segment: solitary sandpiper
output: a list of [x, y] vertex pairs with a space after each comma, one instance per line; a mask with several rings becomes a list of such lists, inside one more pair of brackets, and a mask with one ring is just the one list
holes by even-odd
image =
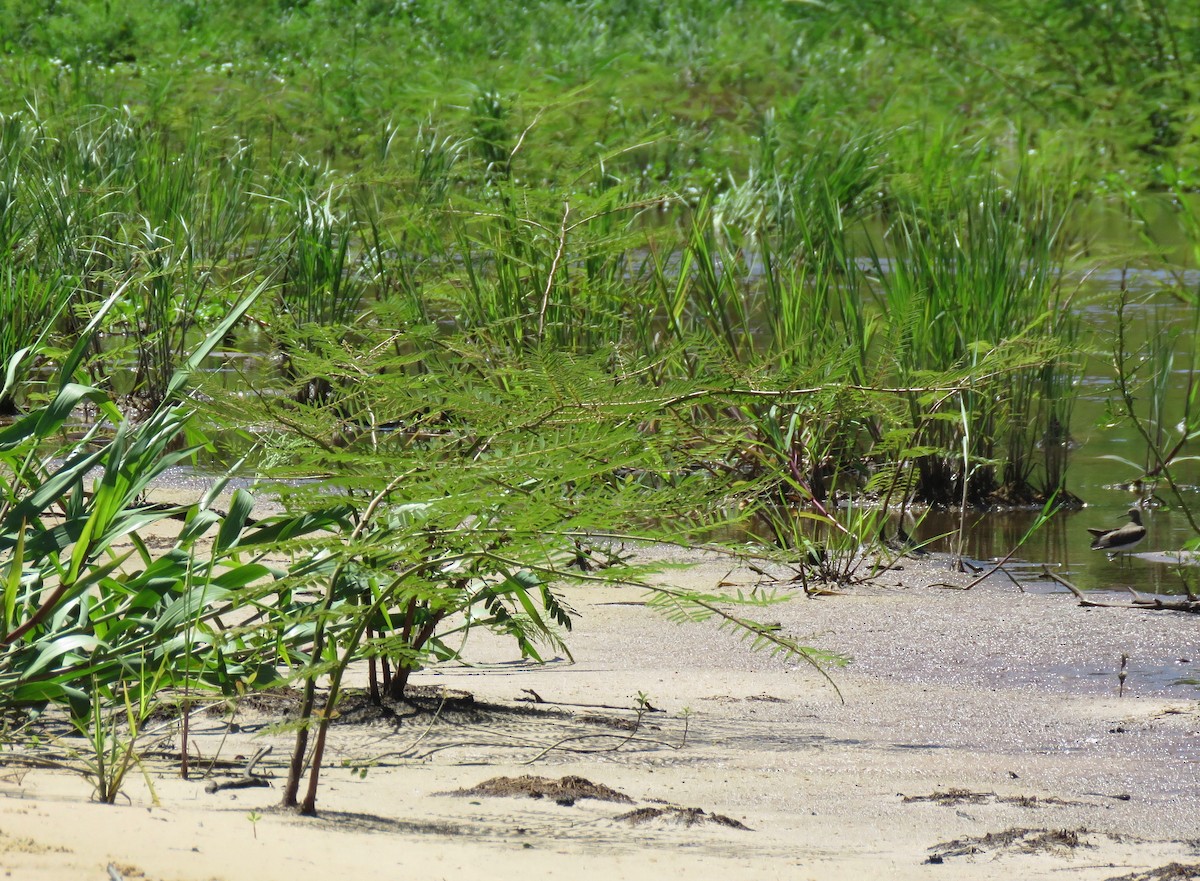
[[1146, 535], [1146, 530], [1142, 523], [1140, 510], [1136, 507], [1131, 507], [1127, 512], [1131, 522], [1115, 529], [1108, 530], [1088, 528], [1088, 532], [1093, 536], [1091, 548], [1095, 550], [1104, 550], [1111, 559], [1118, 555], [1127, 553], [1144, 539]]

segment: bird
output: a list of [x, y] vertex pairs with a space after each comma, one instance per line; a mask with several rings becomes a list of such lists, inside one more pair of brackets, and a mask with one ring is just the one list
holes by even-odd
[[1111, 559], [1118, 555], [1127, 553], [1144, 539], [1146, 535], [1146, 530], [1142, 523], [1140, 510], [1136, 507], [1132, 507], [1127, 511], [1130, 522], [1118, 528], [1108, 530], [1092, 528], [1088, 528], [1088, 532], [1092, 535], [1091, 550], [1104, 550]]

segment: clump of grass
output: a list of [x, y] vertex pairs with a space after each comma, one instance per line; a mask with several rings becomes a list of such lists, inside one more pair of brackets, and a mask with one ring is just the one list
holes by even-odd
[[272, 231], [279, 236], [277, 247], [282, 251], [279, 294], [283, 311], [294, 325], [301, 326], [308, 324], [347, 325], [353, 323], [365, 291], [351, 256], [350, 245], [355, 226], [353, 217], [340, 208], [337, 189], [327, 174], [319, 170], [303, 169], [291, 176], [296, 180], [282, 198], [282, 217]]
[[[1063, 390], [1052, 374], [1065, 367], [1073, 325], [1066, 298], [1059, 293], [1063, 257], [1057, 243], [1063, 210], [1032, 188], [1011, 191], [986, 178], [953, 194], [926, 193], [893, 219], [883, 241], [888, 253], [874, 251], [871, 284], [886, 330], [886, 357], [898, 386], [914, 386], [908, 397], [915, 444], [933, 450], [916, 458], [918, 497], [941, 504], [984, 503], [1000, 490], [1017, 500], [1034, 492], [1024, 457], [1064, 413], [1054, 407]], [[925, 393], [926, 377], [956, 374], [953, 393]], [[1051, 394], [1041, 425], [1031, 420], [1043, 391]], [[1042, 493], [1052, 492], [1057, 486], [1042, 486]]]

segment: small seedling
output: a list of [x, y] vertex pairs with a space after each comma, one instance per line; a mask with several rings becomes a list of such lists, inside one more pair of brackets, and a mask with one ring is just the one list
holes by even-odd
[[681, 711], [681, 715], [683, 720], [684, 725], [680, 747], [686, 746], [690, 720], [693, 712], [690, 707], [685, 706]]

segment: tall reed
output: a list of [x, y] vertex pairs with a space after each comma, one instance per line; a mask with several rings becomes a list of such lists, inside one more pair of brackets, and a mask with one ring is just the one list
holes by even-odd
[[[1043, 377], [1044, 369], [1064, 356], [1058, 335], [1063, 325], [1066, 299], [1059, 295], [1063, 260], [1057, 244], [1063, 209], [1026, 184], [1010, 190], [989, 179], [964, 183], [956, 192], [917, 194], [894, 215], [884, 238], [884, 249], [873, 250], [870, 282], [879, 311], [887, 323], [886, 340], [891, 369], [898, 385], [920, 388], [927, 376], [959, 374], [960, 394], [940, 397], [915, 391], [908, 396], [911, 423], [920, 445], [941, 451], [917, 458], [919, 495], [943, 504], [984, 502], [1000, 489], [1005, 476], [1016, 483], [1006, 490], [1020, 495], [1030, 492], [1021, 458], [1046, 430], [1030, 422], [1038, 394], [1060, 388]], [[1005, 455], [1011, 464], [1005, 475]]]

